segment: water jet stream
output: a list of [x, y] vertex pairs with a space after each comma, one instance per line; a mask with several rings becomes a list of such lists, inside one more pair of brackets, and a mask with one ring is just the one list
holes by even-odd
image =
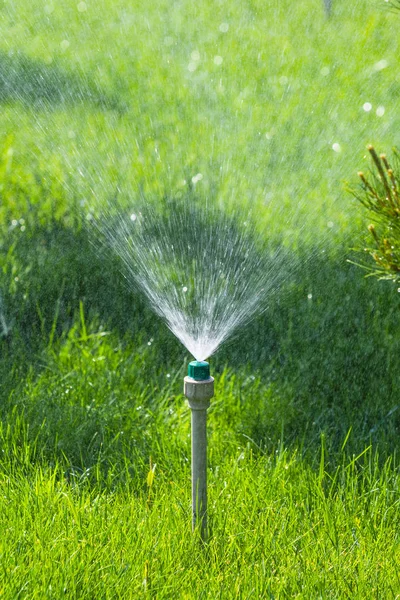
[[282, 243], [275, 243], [257, 230], [254, 220], [239, 209], [235, 214], [228, 214], [221, 209], [190, 198], [166, 202], [162, 207], [146, 206], [141, 208], [122, 210], [109, 207], [94, 222], [103, 239], [123, 260], [125, 276], [144, 293], [154, 311], [164, 319], [170, 329], [196, 360], [201, 361], [211, 356], [233, 331], [265, 308], [272, 294], [287, 275], [287, 251]]

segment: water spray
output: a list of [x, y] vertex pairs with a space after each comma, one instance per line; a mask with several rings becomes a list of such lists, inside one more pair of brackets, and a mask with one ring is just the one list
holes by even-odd
[[191, 410], [191, 459], [192, 481], [192, 530], [199, 528], [202, 540], [206, 541], [208, 536], [207, 517], [207, 411], [210, 405], [210, 401], [214, 394], [214, 380], [210, 375], [209, 363], [202, 361], [191, 361], [188, 368], [188, 375], [184, 379], [184, 392]]

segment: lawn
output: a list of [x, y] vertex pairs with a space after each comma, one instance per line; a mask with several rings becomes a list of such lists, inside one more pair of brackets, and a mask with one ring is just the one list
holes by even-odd
[[[400, 13], [391, 13], [385, 1], [334, 0], [331, 18], [326, 17], [321, 0], [175, 1], [152, 4], [118, 0], [41, 2], [3, 0], [0, 4], [0, 343], [0, 599], [95, 599], [400, 598], [399, 481], [399, 292], [393, 284], [369, 279], [348, 260], [360, 260], [351, 248], [363, 246], [369, 218], [345, 190], [345, 180], [357, 186], [356, 170], [368, 170], [367, 143], [383, 152], [400, 143], [398, 48]], [[124, 279], [118, 257], [94, 245], [85, 216], [103, 202], [130, 206], [188, 197], [203, 199], [233, 215], [248, 209], [265, 238], [282, 240], [288, 251], [279, 289], [274, 289], [266, 310], [224, 344], [210, 360], [217, 390], [209, 413], [209, 498], [210, 540], [205, 546], [190, 531], [190, 414], [181, 389], [190, 355], [149, 307], [141, 292]]]

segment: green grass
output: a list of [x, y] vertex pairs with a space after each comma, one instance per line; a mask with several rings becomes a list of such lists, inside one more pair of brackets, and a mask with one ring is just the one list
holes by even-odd
[[[15, 420], [13, 432], [2, 432], [2, 439], [9, 451], [3, 460], [2, 485], [2, 567], [3, 597], [56, 598], [135, 598], [140, 597], [171, 598], [355, 598], [397, 598], [399, 589], [397, 532], [399, 524], [399, 480], [394, 459], [383, 462], [370, 447], [350, 460], [343, 451], [334, 470], [327, 473], [323, 441], [315, 465], [280, 447], [270, 456], [246, 440], [227, 455], [212, 456], [209, 483], [211, 536], [206, 548], [189, 531], [190, 514], [187, 499], [189, 469], [176, 445], [169, 438], [157, 440], [168, 447], [168, 455], [175, 465], [170, 473], [163, 460], [157, 466], [151, 487], [145, 484], [148, 467], [131, 453], [111, 467], [107, 478], [99, 474], [103, 467], [101, 460], [89, 471], [67, 470], [61, 464], [43, 467], [38, 460], [39, 443], [28, 445], [23, 423]], [[132, 461], [141, 478], [131, 478]]]
[[[380, 152], [399, 142], [398, 17], [376, 2], [334, 0], [332, 17], [326, 20], [321, 1], [249, 1], [128, 3], [121, 0], [92, 2], [10, 2], [0, 2], [0, 288], [1, 296], [0, 349], [0, 599], [223, 598], [400, 598], [399, 489], [400, 341], [398, 330], [399, 295], [394, 285], [363, 279], [363, 272], [345, 261], [362, 238], [364, 216], [342, 186], [360, 168], [366, 169], [365, 146], [372, 141]], [[284, 235], [291, 253], [285, 283], [266, 311], [219, 350], [211, 362], [217, 390], [209, 414], [209, 490], [211, 537], [206, 547], [190, 531], [190, 414], [182, 394], [182, 380], [190, 356], [119, 273], [119, 260], [92, 247], [79, 208], [117, 196], [122, 203], [185, 194], [194, 192], [232, 207], [252, 204], [265, 234]], [[199, 172], [204, 176], [196, 185], [190, 179]], [[155, 463], [154, 482], [147, 477]]]

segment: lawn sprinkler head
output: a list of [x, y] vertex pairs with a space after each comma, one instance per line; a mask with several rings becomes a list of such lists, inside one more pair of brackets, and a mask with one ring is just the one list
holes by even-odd
[[191, 412], [191, 418], [192, 432], [191, 441], [192, 489], [192, 526], [194, 530], [199, 527], [202, 540], [206, 541], [208, 536], [207, 527], [207, 430], [206, 426], [207, 416], [207, 410], [210, 405], [210, 400], [214, 394], [214, 380], [210, 375], [209, 363], [202, 361], [192, 361], [188, 368], [188, 375], [184, 380], [184, 393], [187, 398]]
[[189, 377], [197, 381], [202, 381], [210, 379], [210, 367], [208, 362], [204, 361], [191, 361], [188, 366], [188, 377]]
[[184, 393], [188, 400], [190, 408], [193, 410], [207, 410], [210, 404], [210, 400], [214, 394], [214, 380], [210, 375], [210, 367], [208, 362], [202, 361], [193, 361], [189, 363], [188, 370], [188, 375], [184, 380]]

